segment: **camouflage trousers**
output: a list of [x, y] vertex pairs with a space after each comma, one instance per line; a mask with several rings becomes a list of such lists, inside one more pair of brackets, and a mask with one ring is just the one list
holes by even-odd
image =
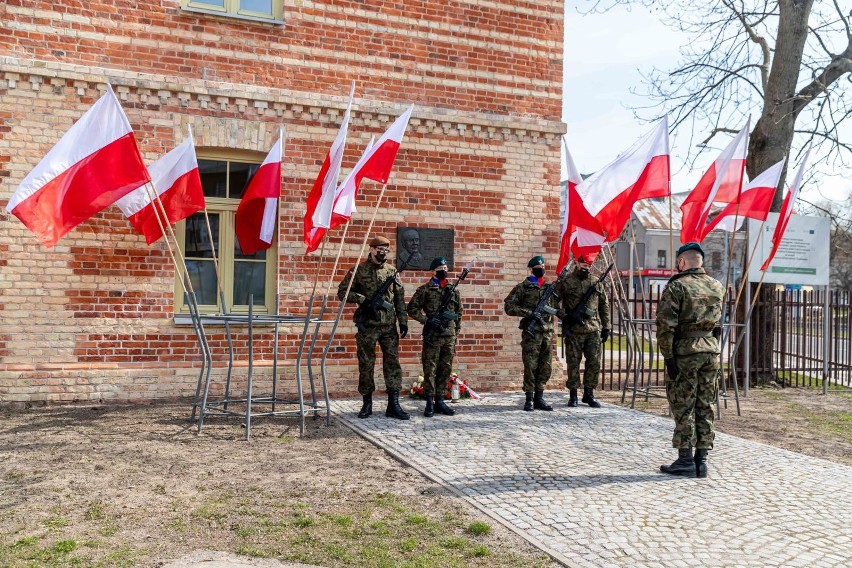
[[425, 394], [442, 396], [446, 393], [447, 383], [452, 372], [456, 335], [441, 335], [433, 338], [431, 344], [424, 341], [421, 356], [423, 369], [424, 385]]
[[536, 332], [533, 336], [523, 332], [521, 344], [524, 370], [523, 383], [523, 392], [528, 393], [543, 390], [552, 373], [552, 333]]
[[686, 448], [691, 445], [698, 449], [712, 449], [715, 436], [714, 429], [714, 407], [718, 384], [719, 354], [700, 353], [676, 358], [678, 369], [677, 378], [673, 381], [666, 379], [666, 393], [675, 422], [675, 427], [672, 442], [674, 448]]
[[568, 376], [565, 384], [568, 389], [579, 389], [581, 385], [579, 368], [582, 358], [585, 357], [584, 379], [582, 386], [593, 389], [598, 386], [601, 366], [601, 342], [599, 332], [576, 334], [564, 337], [564, 341]]
[[402, 372], [398, 355], [399, 337], [395, 324], [390, 326], [368, 327], [362, 332], [356, 332], [356, 339], [359, 373], [359, 381], [358, 390], [361, 395], [371, 394], [375, 389], [374, 373], [376, 357], [376, 342], [380, 345], [382, 353], [382, 366], [386, 389], [400, 391], [402, 384]]

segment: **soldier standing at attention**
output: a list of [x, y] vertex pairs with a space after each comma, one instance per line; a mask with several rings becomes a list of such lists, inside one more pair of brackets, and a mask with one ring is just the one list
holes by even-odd
[[[678, 459], [669, 466], [661, 466], [661, 471], [673, 475], [707, 477], [706, 459], [708, 451], [714, 447], [714, 404], [716, 397], [720, 350], [719, 339], [721, 332], [719, 325], [725, 291], [721, 283], [707, 274], [703, 267], [704, 253], [699, 243], [691, 242], [679, 247], [676, 257], [677, 274], [671, 277], [659, 300], [656, 318], [658, 349], [665, 359], [667, 396], [675, 422], [675, 428], [672, 443], [678, 450]], [[692, 453], [693, 443], [696, 449], [694, 459]]]
[[[526, 399], [523, 410], [528, 411], [536, 410], [553, 411], [552, 406], [547, 404], [543, 399], [544, 388], [552, 373], [553, 341], [553, 328], [552, 315], [543, 312], [536, 321], [535, 330], [532, 334], [523, 331], [521, 342], [524, 371], [523, 384]], [[535, 309], [545, 291], [545, 264], [543, 256], [535, 256], [527, 263], [531, 275], [514, 287], [504, 301], [504, 309], [507, 315], [521, 317], [520, 329], [525, 329], [534, 317]], [[554, 293], [549, 300], [549, 306], [557, 311], [557, 317], [563, 318], [565, 314], [558, 309], [559, 301], [558, 295]]]
[[596, 255], [585, 254], [578, 257], [576, 266], [573, 272], [559, 282], [555, 293], [560, 297], [563, 311], [567, 314], [563, 322], [563, 331], [566, 348], [567, 369], [568, 377], [565, 384], [569, 391], [569, 408], [578, 406], [577, 391], [580, 385], [580, 375], [579, 368], [581, 360], [585, 355], [585, 364], [582, 402], [594, 408], [600, 408], [600, 403], [594, 398], [594, 389], [598, 386], [600, 372], [601, 346], [610, 336], [610, 306], [603, 283], [597, 283], [595, 289], [581, 305], [591, 286], [590, 270]]
[[[447, 262], [444, 257], [436, 257], [430, 264], [433, 276], [428, 283], [422, 285], [417, 289], [407, 307], [408, 316], [424, 324], [423, 333], [422, 360], [426, 405], [424, 417], [432, 417], [435, 412], [450, 416], [456, 412], [443, 401], [447, 383], [452, 372], [455, 345], [460, 327], [462, 309], [459, 291], [451, 286], [448, 291]], [[446, 293], [451, 293], [446, 309], [439, 312], [444, 297]]]
[[[369, 258], [358, 265], [354, 272], [354, 281], [345, 301], [359, 304], [354, 317], [358, 329], [356, 338], [359, 372], [359, 392], [364, 400], [358, 418], [366, 418], [372, 414], [372, 394], [375, 389], [374, 374], [376, 355], [376, 342], [380, 345], [383, 357], [383, 373], [388, 395], [387, 416], [407, 421], [411, 417], [399, 406], [399, 394], [402, 384], [402, 374], [398, 353], [399, 339], [406, 337], [408, 330], [403, 287], [395, 277], [396, 269], [385, 262], [390, 249], [390, 241], [384, 237], [378, 236], [371, 240]], [[372, 308], [372, 301], [378, 290], [388, 278], [394, 278], [393, 282], [386, 290], [383, 299], [390, 308]], [[338, 287], [338, 297], [342, 302], [354, 270], [350, 270]], [[396, 327], [398, 321], [399, 335]]]

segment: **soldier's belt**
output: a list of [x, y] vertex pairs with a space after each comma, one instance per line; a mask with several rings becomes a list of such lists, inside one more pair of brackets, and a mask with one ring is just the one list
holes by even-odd
[[708, 331], [691, 331], [675, 332], [675, 339], [681, 339], [704, 338], [708, 338], [713, 337], [712, 330]]

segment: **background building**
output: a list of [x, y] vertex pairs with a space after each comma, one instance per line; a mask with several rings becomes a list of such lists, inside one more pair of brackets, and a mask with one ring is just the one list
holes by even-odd
[[[111, 83], [121, 101], [149, 164], [194, 132], [228, 304], [245, 311], [249, 292], [255, 294], [255, 310], [303, 313], [316, 273], [323, 283], [330, 275], [333, 257], [304, 256], [301, 234], [305, 199], [340, 123], [353, 79], [357, 84], [344, 170], [352, 166], [371, 135], [379, 135], [412, 102], [416, 107], [373, 230], [395, 241], [397, 225], [454, 229], [456, 266], [471, 265], [471, 275], [463, 290], [468, 320], [458, 344], [457, 371], [477, 389], [513, 388], [521, 383], [517, 322], [502, 315], [502, 299], [526, 273], [527, 258], [541, 252], [554, 264], [558, 253], [563, 13], [562, 0], [502, 1], [299, 1], [287, 0], [13, 1], [0, 3], [0, 202], [4, 206], [20, 181]], [[2, 211], [0, 230], [0, 401], [130, 400], [193, 395], [199, 354], [167, 248], [161, 241], [148, 248], [114, 206], [76, 228], [52, 250], [45, 250], [18, 220]], [[276, 246], [259, 255], [241, 255], [233, 236], [234, 214], [243, 185], [282, 129], [287, 132]], [[206, 310], [218, 309], [207, 227], [196, 218], [178, 225], [176, 232]], [[333, 394], [354, 394], [357, 378], [353, 325], [343, 322], [329, 369]], [[380, 188], [366, 181], [335, 281], [354, 263]], [[412, 324], [412, 338], [402, 341], [403, 367], [408, 378], [419, 374], [419, 325]], [[269, 372], [272, 336], [268, 329], [256, 346], [256, 372]], [[292, 365], [298, 339], [291, 329], [280, 341], [282, 352]], [[403, 275], [408, 300], [426, 272]], [[327, 250], [335, 250], [342, 231], [331, 231]], [[238, 349], [245, 354], [245, 334], [237, 334]]]

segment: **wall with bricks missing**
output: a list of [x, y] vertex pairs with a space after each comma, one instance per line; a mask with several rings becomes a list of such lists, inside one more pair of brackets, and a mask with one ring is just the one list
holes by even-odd
[[[4, 207], [19, 182], [103, 92], [107, 81], [113, 86], [133, 126], [146, 162], [151, 162], [183, 140], [192, 124], [198, 146], [252, 150], [264, 155], [282, 126], [287, 132], [280, 213], [278, 279], [281, 312], [303, 313], [317, 271], [321, 285], [333, 276], [335, 284], [356, 258], [381, 187], [365, 181], [358, 212], [347, 233], [342, 267], [332, 275], [333, 255], [305, 257], [301, 237], [304, 201], [342, 118], [351, 79], [358, 83], [343, 171], [348, 171], [371, 135], [379, 136], [410, 102], [416, 106], [372, 232], [395, 240], [397, 224], [455, 229], [457, 267], [471, 265], [471, 276], [462, 289], [467, 317], [456, 355], [457, 372], [478, 390], [519, 388], [522, 373], [517, 321], [502, 314], [502, 301], [512, 286], [527, 274], [526, 260], [541, 252], [554, 265], [558, 254], [563, 10], [562, 0], [285, 1], [283, 26], [184, 12], [178, 0], [92, 2], [11, 0], [0, 5], [0, 249], [0, 402], [131, 400], [184, 397], [194, 395], [200, 354], [191, 327], [176, 324], [174, 317], [175, 270], [163, 241], [148, 247], [113, 206], [76, 228], [52, 250], [46, 250]], [[355, 394], [358, 379], [351, 309], [347, 307], [329, 363], [330, 391], [338, 396]], [[256, 388], [263, 390], [272, 355], [272, 331], [265, 328], [255, 344]], [[412, 321], [412, 337], [400, 343], [406, 382], [419, 374], [419, 325]], [[298, 344], [297, 334], [283, 333], [278, 344], [289, 379]], [[402, 276], [407, 300], [427, 275], [416, 273]], [[224, 365], [224, 333], [212, 337], [218, 373]], [[327, 252], [339, 243], [342, 231], [330, 231]], [[237, 330], [237, 351], [246, 352], [246, 334]]]

